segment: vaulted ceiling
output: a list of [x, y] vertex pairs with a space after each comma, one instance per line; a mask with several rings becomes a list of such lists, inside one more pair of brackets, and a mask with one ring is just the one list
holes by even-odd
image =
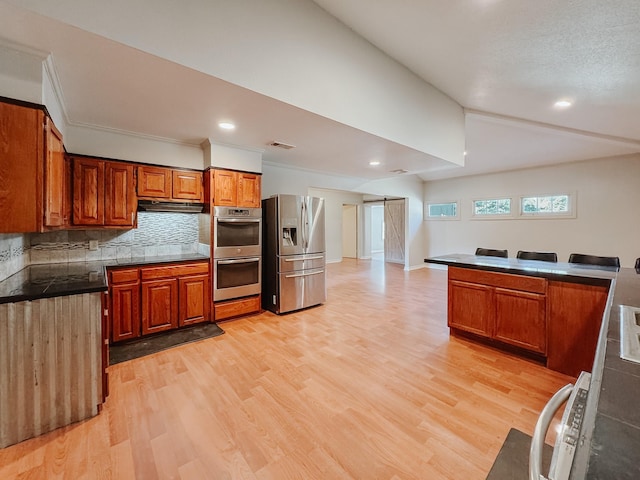
[[[263, 158], [268, 162], [364, 178], [380, 178], [396, 175], [390, 170], [403, 169], [426, 180], [629, 154], [640, 152], [640, 49], [640, 1], [585, 0], [577, 2], [510, 0], [408, 0], [404, 2], [355, 0], [314, 0], [320, 8], [303, 10], [305, 14], [332, 15], [341, 28], [350, 30], [460, 105], [464, 112], [464, 167], [429, 151], [341, 122], [189, 66], [190, 51], [178, 51], [169, 59], [132, 46], [108, 37], [97, 27], [82, 28], [74, 18], [55, 18], [39, 0], [0, 2], [0, 43], [52, 54], [70, 123], [135, 133], [194, 144], [213, 136], [223, 142], [264, 150]], [[220, 133], [215, 125], [220, 118], [232, 118], [239, 127], [232, 133]], [[286, 151], [266, 145], [274, 139], [297, 146]], [[573, 104], [563, 110], [553, 106], [561, 98]], [[145, 20], [137, 19], [140, 37], [145, 35]], [[382, 168], [368, 168], [368, 160], [379, 159]], [[287, 59], [272, 58], [272, 69]], [[304, 51], [304, 39], [297, 39], [300, 49]], [[180, 31], [169, 31], [167, 35], [180, 35]]]

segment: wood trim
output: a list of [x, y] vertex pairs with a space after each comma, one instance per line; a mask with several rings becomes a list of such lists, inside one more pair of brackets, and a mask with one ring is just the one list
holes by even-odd
[[261, 310], [261, 295], [255, 296], [221, 302], [214, 302], [214, 317], [216, 322], [222, 320], [254, 313], [259, 313]]

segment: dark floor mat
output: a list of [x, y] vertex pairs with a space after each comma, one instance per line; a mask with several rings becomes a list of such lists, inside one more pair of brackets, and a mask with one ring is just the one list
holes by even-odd
[[[528, 435], [516, 429], [511, 429], [508, 434], [488, 475], [486, 480], [525, 480], [529, 478], [529, 454], [532, 438]], [[549, 469], [553, 448], [545, 444], [543, 452], [542, 471], [546, 476]]]
[[174, 331], [161, 333], [153, 336], [117, 344], [109, 347], [109, 364], [112, 365], [125, 361], [154, 353], [182, 344], [213, 337], [223, 334], [225, 332], [216, 324], [212, 322]]

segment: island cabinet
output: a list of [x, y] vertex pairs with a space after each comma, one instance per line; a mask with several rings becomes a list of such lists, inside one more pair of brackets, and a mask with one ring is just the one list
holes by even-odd
[[199, 171], [184, 170], [161, 167], [142, 165], [137, 166], [138, 180], [137, 193], [139, 198], [163, 201], [177, 201], [204, 202], [203, 187], [203, 173]]
[[565, 281], [522, 275], [448, 266], [448, 324], [452, 333], [474, 338], [490, 344], [543, 361], [548, 368], [576, 377], [582, 371], [590, 371], [593, 364], [597, 341], [608, 296], [609, 286], [608, 281], [582, 278]]
[[68, 184], [65, 177], [67, 170], [65, 165], [64, 148], [61, 135], [44, 111], [42, 106], [0, 97], [0, 157], [2, 161], [2, 174], [0, 178], [0, 233], [17, 233], [38, 232], [65, 227], [69, 220], [67, 213]]
[[130, 228], [135, 226], [136, 218], [137, 200], [135, 190], [134, 166], [125, 162], [107, 161], [90, 157], [84, 157], [75, 155], [70, 157], [72, 162], [73, 182], [73, 225], [80, 226], [100, 226]]
[[545, 354], [547, 346], [546, 337], [546, 303], [547, 281], [543, 278], [532, 277], [469, 269], [449, 267], [449, 283], [448, 287], [449, 301], [448, 324], [450, 328], [459, 330], [497, 341], [540, 354]]
[[208, 321], [211, 317], [209, 262], [198, 262], [158, 265], [139, 267], [109, 268], [111, 307], [111, 341], [116, 342]]
[[211, 205], [235, 207], [258, 208], [261, 206], [261, 175], [252, 173], [217, 169], [211, 169], [209, 172], [210, 177], [208, 180], [213, 187], [206, 188], [210, 195], [209, 201]]

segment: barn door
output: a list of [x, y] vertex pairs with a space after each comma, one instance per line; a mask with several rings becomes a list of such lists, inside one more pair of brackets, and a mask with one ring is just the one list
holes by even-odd
[[385, 230], [384, 243], [384, 251], [385, 261], [405, 264], [405, 199], [395, 200], [385, 201], [384, 212], [384, 226]]

